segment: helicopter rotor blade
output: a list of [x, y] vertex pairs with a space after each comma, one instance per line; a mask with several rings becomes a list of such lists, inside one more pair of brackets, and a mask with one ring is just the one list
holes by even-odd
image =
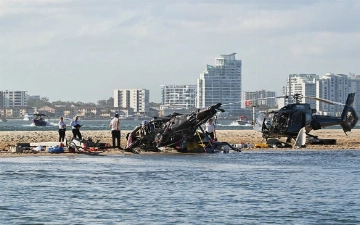
[[281, 96], [274, 97], [277, 98], [285, 98], [286, 99], [290, 97], [289, 95], [285, 95]]
[[246, 103], [244, 102], [251, 101], [253, 103], [256, 101], [262, 100], [273, 99], [277, 97], [262, 97], [264, 98], [259, 98], [249, 99], [242, 101], [235, 102], [229, 103], [225, 103], [221, 105], [224, 106], [237, 104]]
[[328, 100], [320, 98], [314, 97], [312, 97], [304, 96], [304, 98], [312, 99], [315, 100], [326, 103], [333, 105], [346, 105], [342, 103], [341, 103]]

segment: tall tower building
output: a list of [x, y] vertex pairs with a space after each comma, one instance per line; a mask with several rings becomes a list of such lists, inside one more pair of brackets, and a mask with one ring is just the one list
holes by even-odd
[[134, 112], [141, 113], [148, 113], [150, 108], [149, 95], [149, 90], [145, 89], [115, 89], [114, 92], [114, 107], [117, 108], [129, 109], [133, 109]]
[[[285, 87], [283, 87], [283, 94], [288, 96], [292, 96], [295, 94], [302, 94], [303, 96], [316, 97], [316, 83], [319, 78], [319, 76], [315, 74], [289, 74], [287, 81], [287, 83]], [[280, 98], [278, 101], [278, 107], [280, 108], [288, 104], [293, 103], [291, 97], [290, 99], [286, 98]], [[315, 109], [316, 105], [316, 104], [315, 100], [303, 98], [302, 101], [304, 103], [309, 103], [311, 107]]]
[[[350, 81], [348, 76], [343, 74], [327, 73], [319, 79], [317, 83], [317, 97], [340, 103], [345, 103], [349, 93], [350, 85]], [[344, 107], [340, 105], [333, 105], [317, 101], [317, 110], [325, 114], [334, 115], [340, 115]]]
[[355, 96], [355, 100], [353, 106], [355, 110], [356, 110], [359, 115], [360, 113], [360, 75], [351, 74], [349, 75], [350, 81], [349, 79], [350, 85], [349, 93], [356, 93]]
[[161, 85], [161, 104], [163, 105], [174, 106], [178, 107], [183, 108], [195, 107], [196, 87], [196, 85]]
[[197, 95], [196, 108], [204, 108], [218, 103], [222, 103], [225, 111], [232, 115], [238, 115], [240, 111], [241, 92], [242, 78], [241, 74], [242, 62], [241, 60], [236, 60], [235, 56], [236, 52], [228, 55], [221, 55], [221, 57], [215, 59], [215, 65], [208, 65], [205, 71], [200, 74], [200, 78], [197, 81]]
[[4, 106], [3, 99], [4, 99], [3, 95], [3, 91], [0, 91], [0, 108], [3, 108]]

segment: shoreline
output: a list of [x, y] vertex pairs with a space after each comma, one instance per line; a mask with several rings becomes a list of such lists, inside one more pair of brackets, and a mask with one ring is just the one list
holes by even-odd
[[[341, 129], [323, 129], [310, 132], [310, 134], [326, 139], [336, 139], [336, 145], [311, 145], [307, 144], [305, 148], [295, 149], [298, 150], [360, 150], [360, 129], [354, 129], [346, 135]], [[58, 142], [58, 131], [0, 131], [0, 150], [9, 150], [10, 146], [14, 146], [18, 143], [43, 142]], [[253, 130], [216, 130], [218, 140], [222, 142], [227, 142], [231, 144], [249, 143], [254, 145], [256, 143], [262, 143], [266, 142], [262, 137], [261, 133]], [[98, 140], [102, 143], [108, 143], [110, 146], [112, 142], [111, 136], [111, 132], [107, 130], [85, 130], [81, 132], [84, 139], [91, 137], [94, 142]], [[129, 130], [123, 130], [121, 133], [121, 145], [123, 148], [126, 144], [126, 140], [125, 138], [127, 133], [132, 132]], [[111, 154], [124, 154], [124, 151], [117, 151], [110, 149], [103, 153], [101, 153], [102, 155]], [[253, 148], [249, 150], [262, 150], [267, 149], [276, 150], [290, 150], [294, 148]], [[66, 139], [70, 140], [72, 136], [71, 131], [66, 131]], [[19, 154], [7, 152], [1, 154], [2, 155], [19, 155]], [[41, 155], [39, 154], [55, 155], [51, 153], [45, 153], [41, 152], [33, 155]], [[170, 150], [166, 152], [178, 152], [175, 150]], [[70, 154], [74, 154], [72, 153], [62, 153], [59, 155]], [[33, 153], [21, 153], [24, 155], [28, 155]], [[285, 142], [285, 137], [280, 140]]]

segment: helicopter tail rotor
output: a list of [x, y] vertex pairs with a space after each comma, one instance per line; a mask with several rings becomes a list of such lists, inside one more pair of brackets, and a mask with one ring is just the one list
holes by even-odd
[[355, 93], [350, 93], [348, 96], [346, 103], [346, 104], [342, 113], [341, 118], [342, 122], [340, 124], [345, 132], [351, 131], [351, 129], [355, 127], [358, 121], [358, 117], [356, 112], [354, 108], [352, 106], [354, 101]]

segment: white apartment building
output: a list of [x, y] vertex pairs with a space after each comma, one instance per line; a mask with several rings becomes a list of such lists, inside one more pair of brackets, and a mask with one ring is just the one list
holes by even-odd
[[[287, 81], [287, 85], [283, 88], [283, 95], [289, 96], [293, 96], [295, 94], [302, 94], [303, 96], [316, 97], [316, 83], [319, 78], [319, 75], [313, 74], [289, 74]], [[288, 104], [294, 103], [293, 98], [291, 97], [289, 98], [279, 98], [278, 101], [278, 108], [282, 108], [284, 106]], [[311, 108], [316, 108], [316, 102], [315, 100], [303, 98], [301, 103], [309, 103]]]
[[265, 105], [271, 108], [275, 107], [276, 105], [276, 101], [275, 96], [276, 98], [276, 93], [273, 91], [259, 90], [261, 91], [243, 92], [242, 96], [241, 107], [244, 108], [249, 107], [249, 105], [245, 104], [248, 102], [247, 101], [253, 105], [259, 106], [261, 105]]
[[196, 85], [160, 85], [161, 87], [161, 103], [162, 105], [173, 106], [181, 108], [184, 108], [195, 107], [196, 89]]
[[242, 60], [236, 60], [235, 56], [236, 52], [228, 55], [223, 55], [219, 58], [215, 58], [215, 65], [208, 65], [205, 71], [199, 75], [200, 77], [197, 81], [197, 91], [196, 108], [205, 108], [218, 103], [222, 103], [225, 110], [230, 115], [239, 115], [241, 106], [240, 104], [241, 98], [241, 94], [242, 76], [241, 72], [242, 66]]
[[353, 106], [355, 110], [356, 110], [359, 115], [360, 113], [360, 75], [350, 74], [349, 77], [350, 86], [349, 93], [356, 93], [355, 96], [355, 100]]
[[27, 104], [26, 91], [13, 91], [3, 90], [5, 91], [1, 91], [0, 99], [1, 98], [2, 98], [0, 101], [1, 105], [0, 106], [4, 108], [16, 107], [20, 107], [27, 106]]
[[4, 107], [3, 100], [3, 91], [0, 91], [0, 108], [3, 108]]
[[[319, 79], [317, 83], [317, 97], [332, 101], [341, 103], [345, 103], [350, 89], [350, 81], [348, 76], [343, 74], [327, 73]], [[316, 106], [317, 111], [321, 114], [330, 115], [335, 115], [340, 116], [344, 106], [340, 105], [333, 105], [318, 101], [316, 102], [317, 108]]]
[[[360, 75], [349, 74], [350, 76], [343, 74], [326, 73], [325, 75], [320, 78], [315, 74], [290, 74], [287, 82], [287, 86], [283, 87], [283, 95], [292, 95], [298, 93], [307, 96], [322, 98], [327, 100], [341, 103], [345, 103], [349, 93], [356, 92], [354, 105], [355, 111], [360, 112]], [[340, 116], [344, 106], [342, 105], [333, 105], [322, 102], [309, 99], [303, 99], [302, 103], [310, 103], [311, 108], [316, 109], [318, 114], [336, 116]], [[278, 107], [280, 108], [287, 104], [292, 103], [292, 100], [287, 101], [286, 99], [278, 99]]]
[[131, 109], [135, 112], [137, 113], [146, 114], [148, 113], [150, 108], [149, 95], [149, 90], [145, 89], [115, 89], [114, 92], [114, 107], [116, 108], [127, 109]]

